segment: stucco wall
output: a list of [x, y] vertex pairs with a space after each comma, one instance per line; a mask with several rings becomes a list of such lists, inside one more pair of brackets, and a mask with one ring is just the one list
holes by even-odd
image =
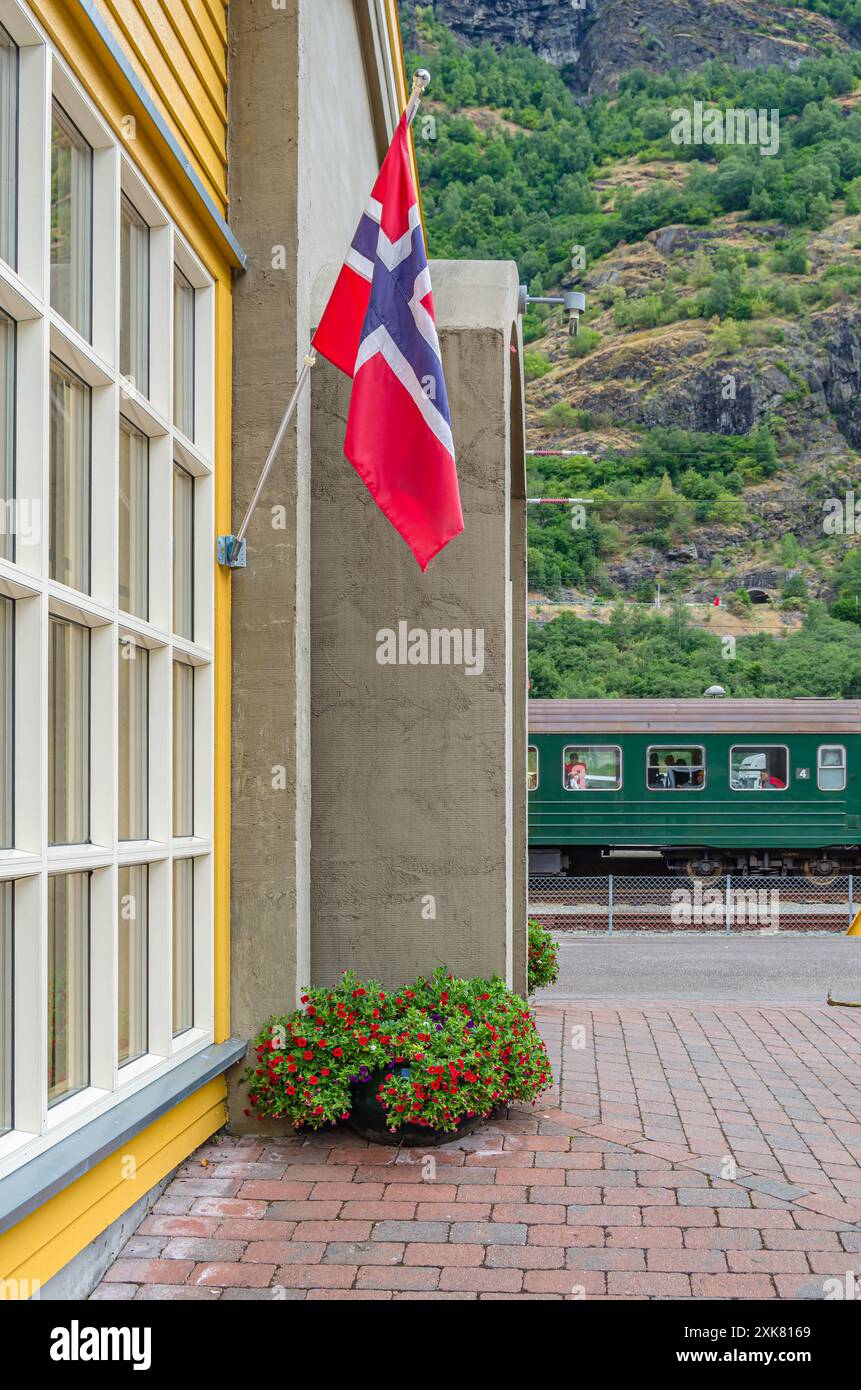
[[[232, 0], [229, 11], [230, 193], [232, 224], [249, 255], [249, 269], [236, 283], [234, 329], [233, 514], [238, 526], [309, 346], [313, 297], [324, 295], [334, 280], [379, 167], [381, 137], [369, 91], [369, 75], [386, 94], [388, 76], [371, 72], [353, 0], [289, 0], [285, 9], [275, 9], [265, 0]], [[306, 398], [286, 439], [250, 529], [248, 568], [232, 578], [233, 705], [232, 734], [232, 1025], [234, 1034], [248, 1036], [272, 1013], [291, 1009], [310, 976], [310, 401]]]
[[[512, 547], [511, 483], [512, 391], [520, 392], [519, 363], [512, 373], [512, 334], [517, 347], [516, 268], [510, 263], [438, 262], [431, 266], [452, 415], [466, 528], [422, 575], [401, 539], [375, 506], [342, 452], [350, 382], [323, 362], [315, 368], [312, 401], [312, 976], [315, 984], [333, 981], [348, 966], [395, 984], [442, 963], [461, 975], [499, 973], [523, 988], [525, 772], [522, 633], [526, 591], [521, 542]], [[447, 665], [379, 665], [377, 633], [405, 621], [413, 628], [483, 630], [484, 670], [474, 675]], [[514, 438], [516, 465], [522, 467], [522, 436]], [[524, 523], [520, 500], [515, 529]]]

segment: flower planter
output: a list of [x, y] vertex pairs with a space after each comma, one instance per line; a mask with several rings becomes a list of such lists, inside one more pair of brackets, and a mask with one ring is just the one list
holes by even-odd
[[371, 1142], [389, 1145], [432, 1147], [447, 1143], [471, 1133], [501, 1108], [497, 1107], [487, 1115], [475, 1115], [462, 1119], [455, 1130], [440, 1130], [407, 1122], [393, 1132], [387, 1125], [386, 1113], [376, 1096], [381, 1082], [390, 1071], [401, 1076], [410, 1076], [409, 1065], [399, 1065], [393, 1068], [379, 1068], [368, 1074], [367, 1079], [352, 1084], [352, 1103], [349, 1123], [352, 1129], [363, 1138]]

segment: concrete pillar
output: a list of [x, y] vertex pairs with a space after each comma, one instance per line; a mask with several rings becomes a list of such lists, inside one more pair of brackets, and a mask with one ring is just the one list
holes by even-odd
[[[443, 964], [460, 976], [499, 974], [520, 991], [525, 991], [526, 825], [525, 511], [521, 352], [517, 306], [518, 276], [513, 263], [435, 262], [431, 269], [454, 432], [465, 529], [441, 554], [425, 576], [342, 455], [350, 380], [320, 360], [312, 384], [311, 663], [312, 826], [311, 835], [311, 972], [314, 985], [332, 982], [348, 966], [392, 986]], [[452, 630], [474, 641], [460, 665], [379, 664], [382, 630], [400, 631]]]

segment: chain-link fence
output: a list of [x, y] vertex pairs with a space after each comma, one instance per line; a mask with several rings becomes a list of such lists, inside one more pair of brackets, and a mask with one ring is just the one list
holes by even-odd
[[529, 879], [529, 913], [547, 927], [575, 932], [672, 932], [676, 931], [773, 933], [778, 932], [845, 932], [859, 906], [853, 876], [839, 876], [828, 882], [813, 883], [801, 876], [763, 878], [723, 876], [710, 882], [674, 877], [612, 875], [577, 878], [560, 875], [532, 875]]

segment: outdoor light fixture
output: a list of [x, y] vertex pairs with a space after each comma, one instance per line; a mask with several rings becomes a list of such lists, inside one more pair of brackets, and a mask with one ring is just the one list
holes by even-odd
[[563, 305], [568, 315], [569, 331], [569, 336], [573, 337], [578, 335], [580, 315], [585, 312], [586, 304], [586, 296], [580, 291], [568, 291], [562, 296], [530, 296], [526, 285], [520, 285], [519, 312], [521, 316], [525, 314], [529, 305], [534, 304]]

